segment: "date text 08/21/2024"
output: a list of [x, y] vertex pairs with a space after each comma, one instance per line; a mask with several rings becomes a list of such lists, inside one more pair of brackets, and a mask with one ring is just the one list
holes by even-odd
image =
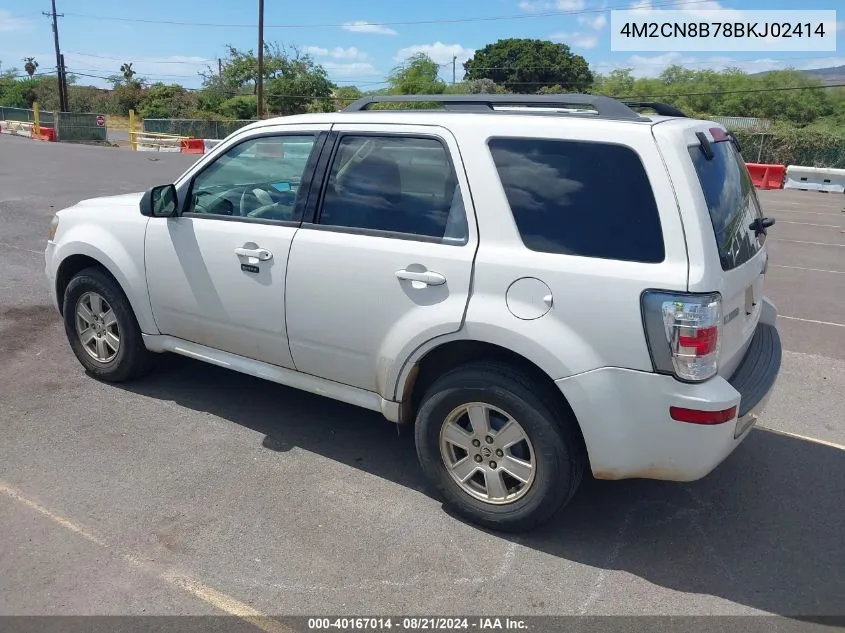
[[401, 618], [379, 617], [351, 617], [347, 618], [340, 617], [336, 618], [309, 618], [308, 623], [309, 630], [349, 630], [380, 631], [384, 630], [411, 631], [425, 630], [432, 631], [467, 630], [524, 630], [528, 628], [526, 622], [519, 618], [503, 617], [477, 617], [473, 618], [457, 617], [405, 617]]

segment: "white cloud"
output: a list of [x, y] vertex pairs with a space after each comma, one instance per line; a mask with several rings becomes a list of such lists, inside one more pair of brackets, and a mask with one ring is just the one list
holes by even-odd
[[348, 63], [330, 62], [321, 63], [322, 65], [330, 75], [336, 78], [344, 78], [382, 76], [370, 62], [354, 62]]
[[578, 24], [585, 25], [594, 30], [598, 31], [603, 29], [607, 24], [607, 19], [605, 13], [601, 13], [593, 16], [585, 16], [583, 15], [578, 17]]
[[552, 10], [567, 11], [578, 11], [583, 10], [586, 6], [586, 0], [557, 0], [553, 1], [545, 0], [522, 0], [518, 5], [520, 9], [529, 12], [535, 12]]
[[655, 77], [672, 65], [679, 64], [690, 70], [723, 70], [729, 68], [738, 68], [750, 74], [774, 70], [792, 68], [800, 70], [807, 70], [845, 65], [845, 57], [813, 58], [809, 60], [797, 60], [768, 58], [746, 59], [736, 59], [729, 56], [715, 56], [700, 58], [675, 52], [671, 52], [651, 56], [641, 55], [632, 55], [625, 63], [595, 63], [595, 70], [604, 75], [615, 68], [631, 67], [633, 77]]
[[0, 10], [0, 32], [7, 32], [28, 30], [32, 25], [32, 21], [22, 18], [14, 17], [10, 11], [4, 10]]
[[572, 47], [578, 48], [589, 49], [595, 48], [598, 44], [598, 38], [596, 34], [588, 33], [574, 32], [570, 33], [562, 32], [551, 35], [550, 39], [562, 42]]
[[397, 35], [396, 31], [383, 25], [368, 23], [367, 21], [360, 21], [349, 22], [344, 24], [343, 27], [345, 30], [353, 32], [386, 35]]
[[369, 55], [361, 51], [355, 46], [347, 48], [337, 47], [331, 49], [315, 46], [306, 46], [305, 51], [317, 57], [324, 57], [328, 56], [334, 59], [338, 59], [358, 61], [365, 61], [369, 59]]
[[429, 56], [432, 60], [439, 64], [451, 63], [454, 55], [458, 62], [465, 61], [474, 55], [474, 50], [458, 44], [453, 44], [449, 45], [438, 41], [433, 44], [424, 44], [408, 46], [397, 51], [395, 58], [398, 61], [402, 61], [418, 53], [424, 53]]

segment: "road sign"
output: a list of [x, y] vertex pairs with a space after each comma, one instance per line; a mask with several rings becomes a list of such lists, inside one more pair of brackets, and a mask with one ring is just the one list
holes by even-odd
[[98, 127], [105, 127], [105, 116], [99, 114], [96, 118], [96, 122]]

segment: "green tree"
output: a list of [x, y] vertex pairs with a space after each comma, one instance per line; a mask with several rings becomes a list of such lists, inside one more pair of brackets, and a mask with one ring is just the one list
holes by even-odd
[[238, 95], [222, 102], [216, 110], [225, 117], [232, 119], [254, 119], [257, 114], [257, 100], [255, 96], [251, 95]]
[[272, 112], [283, 115], [291, 115], [314, 111], [328, 111], [332, 109], [331, 97], [335, 87], [328, 78], [326, 70], [312, 59], [310, 55], [296, 52], [282, 60], [276, 77], [268, 82], [265, 91], [267, 104]]
[[30, 78], [34, 75], [39, 65], [37, 61], [36, 61], [34, 57], [28, 57], [24, 59], [25, 65], [24, 63], [24, 68]]
[[594, 78], [584, 57], [574, 54], [566, 44], [536, 39], [521, 39], [511, 38], [499, 40], [477, 51], [473, 57], [464, 63], [465, 80], [489, 79], [511, 92], [524, 93], [535, 93], [545, 87], [562, 86], [570, 92], [584, 91], [591, 86]]
[[138, 106], [138, 113], [143, 118], [178, 118], [187, 116], [195, 107], [195, 97], [181, 86], [177, 84], [166, 84], [158, 82], [152, 85], [142, 93]]
[[136, 72], [132, 67], [132, 62], [128, 63], [121, 64], [120, 70], [127, 84], [131, 82], [136, 73]]
[[496, 84], [491, 80], [486, 78], [459, 82], [452, 85], [447, 85], [446, 92], [450, 94], [494, 94], [506, 92], [504, 88]]
[[593, 85], [593, 92], [597, 94], [616, 97], [624, 97], [631, 96], [633, 92], [636, 80], [632, 75], [633, 68], [613, 69], [607, 76], [596, 76]]
[[446, 84], [439, 76], [439, 66], [428, 56], [424, 53], [417, 53], [395, 67], [387, 77], [390, 87], [390, 93], [400, 95], [425, 94], [441, 94], [445, 92]]
[[336, 109], [341, 110], [349, 106], [350, 104], [363, 96], [362, 92], [356, 86], [343, 86], [335, 89], [333, 95], [334, 105]]

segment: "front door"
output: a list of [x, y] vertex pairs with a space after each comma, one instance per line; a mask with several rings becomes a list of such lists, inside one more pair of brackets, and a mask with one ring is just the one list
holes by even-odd
[[454, 138], [445, 130], [434, 127], [358, 125], [334, 125], [337, 135], [327, 172], [325, 186], [313, 221], [304, 223], [294, 238], [289, 262], [287, 288], [287, 325], [293, 359], [298, 370], [393, 398], [392, 387], [384, 382], [396, 358], [403, 358], [424, 341], [459, 329], [467, 307], [477, 235], [466, 182]]
[[284, 131], [254, 135], [228, 148], [192, 178], [179, 217], [150, 219], [145, 242], [145, 266], [153, 313], [160, 333], [283, 367], [292, 367], [285, 325], [285, 277], [290, 245], [300, 223], [314, 162], [325, 136], [311, 125], [306, 131], [284, 125]]

